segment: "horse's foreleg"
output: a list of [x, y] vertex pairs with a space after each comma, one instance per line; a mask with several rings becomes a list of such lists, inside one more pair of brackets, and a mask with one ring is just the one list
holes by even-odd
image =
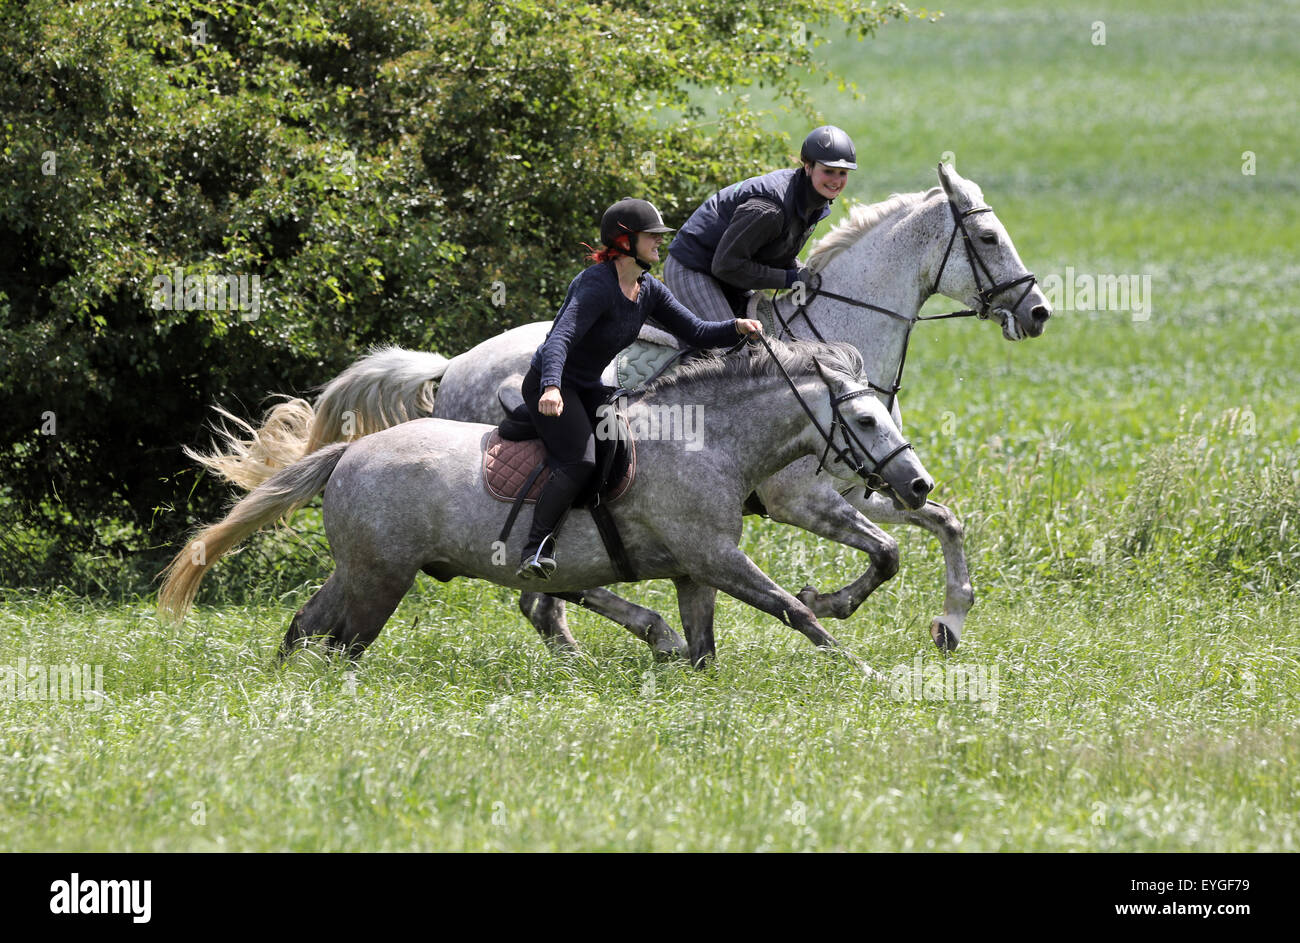
[[[675, 630], [656, 612], [628, 601], [603, 588], [595, 588], [580, 592], [555, 594], [555, 600], [567, 600], [618, 623], [651, 647], [657, 657], [685, 657], [688, 645]], [[563, 605], [560, 601], [561, 613]]]
[[689, 646], [689, 656], [692, 666], [702, 668], [715, 657], [716, 653], [713, 630], [714, 616], [717, 590], [713, 587], [702, 584], [687, 576], [674, 579], [683, 627]]
[[932, 637], [939, 648], [948, 652], [957, 648], [965, 619], [974, 602], [974, 596], [969, 577], [964, 549], [964, 530], [960, 521], [947, 506], [931, 501], [917, 511], [908, 511], [895, 508], [889, 499], [874, 494], [869, 501], [863, 502], [864, 513], [873, 520], [886, 523], [904, 523], [920, 527], [934, 534], [939, 539], [945, 562], [946, 576], [944, 613], [933, 620], [930, 627]]
[[537, 630], [547, 645], [557, 652], [579, 652], [580, 647], [570, 632], [567, 623], [564, 600], [540, 593], [526, 592], [521, 594], [519, 602], [520, 609]]
[[772, 580], [737, 547], [714, 545], [695, 557], [696, 565], [691, 567], [691, 578], [720, 590], [774, 617], [803, 634], [818, 647], [844, 657], [866, 674], [876, 676], [875, 672], [854, 656], [843, 649], [835, 638], [821, 626], [811, 609]]
[[761, 492], [769, 514], [775, 520], [793, 525], [823, 537], [865, 552], [871, 561], [868, 569], [852, 583], [834, 592], [822, 594], [809, 585], [797, 595], [819, 617], [849, 618], [871, 593], [896, 573], [899, 565], [898, 545], [893, 538], [865, 517], [847, 500], [826, 484], [812, 488], [765, 490]]

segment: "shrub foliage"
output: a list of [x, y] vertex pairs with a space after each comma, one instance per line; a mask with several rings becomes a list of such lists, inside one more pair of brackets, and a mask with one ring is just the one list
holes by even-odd
[[[625, 194], [648, 196], [674, 219], [722, 183], [790, 160], [791, 141], [764, 131], [744, 94], [756, 83], [815, 120], [807, 91], [819, 30], [835, 26], [865, 37], [908, 10], [901, 5], [715, 0], [559, 4], [522, 0], [438, 4], [413, 0], [277, 0], [238, 2], [17, 0], [0, 6], [0, 189], [0, 387], [0, 513], [60, 538], [46, 547], [135, 547], [160, 508], [187, 507], [193, 517], [214, 514], [223, 494], [188, 470], [179, 447], [202, 442], [207, 407], [216, 401], [255, 414], [268, 391], [302, 391], [328, 378], [373, 342], [393, 342], [453, 353], [507, 327], [553, 314], [606, 205]], [[248, 308], [231, 310], [217, 286], [243, 285]], [[154, 539], [168, 540], [186, 517], [172, 512]], [[165, 276], [185, 290], [159, 289]]]

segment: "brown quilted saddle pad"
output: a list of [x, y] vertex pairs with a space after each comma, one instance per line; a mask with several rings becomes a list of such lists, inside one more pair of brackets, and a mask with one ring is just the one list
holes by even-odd
[[[482, 475], [485, 488], [492, 497], [500, 501], [512, 503], [517, 497], [520, 489], [536, 467], [546, 456], [544, 442], [540, 439], [514, 441], [503, 439], [496, 428], [484, 437]], [[616, 501], [629, 489], [635, 477], [636, 463], [635, 444], [628, 440], [631, 445], [631, 453], [626, 472], [620, 481], [603, 499], [607, 502]], [[526, 502], [535, 502], [550, 474], [550, 469], [545, 467], [525, 497]]]

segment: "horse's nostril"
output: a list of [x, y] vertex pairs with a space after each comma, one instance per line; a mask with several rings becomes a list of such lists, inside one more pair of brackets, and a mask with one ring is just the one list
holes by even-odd
[[912, 489], [913, 493], [922, 496], [928, 495], [933, 487], [933, 482], [927, 478], [922, 478], [918, 477], [913, 480], [912, 485]]
[[1051, 315], [1051, 309], [1042, 305], [1036, 305], [1031, 310], [1031, 315], [1034, 320], [1039, 323], [1045, 322]]

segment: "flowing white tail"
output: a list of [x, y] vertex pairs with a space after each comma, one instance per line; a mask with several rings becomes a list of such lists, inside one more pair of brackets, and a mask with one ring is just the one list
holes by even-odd
[[159, 609], [177, 620], [183, 619], [191, 606], [199, 585], [209, 568], [244, 539], [264, 526], [303, 506], [322, 490], [348, 447], [348, 443], [338, 443], [320, 450], [270, 476], [236, 504], [223, 520], [198, 532], [174, 558], [164, 572], [167, 577], [159, 594]]
[[257, 429], [218, 406], [216, 411], [233, 425], [214, 427], [217, 439], [211, 452], [203, 453], [186, 448], [184, 454], [240, 488], [252, 491], [277, 472], [330, 443], [351, 440], [433, 412], [434, 392], [450, 361], [441, 355], [392, 346], [376, 348], [327, 384], [313, 406], [304, 399], [291, 399], [270, 409]]

